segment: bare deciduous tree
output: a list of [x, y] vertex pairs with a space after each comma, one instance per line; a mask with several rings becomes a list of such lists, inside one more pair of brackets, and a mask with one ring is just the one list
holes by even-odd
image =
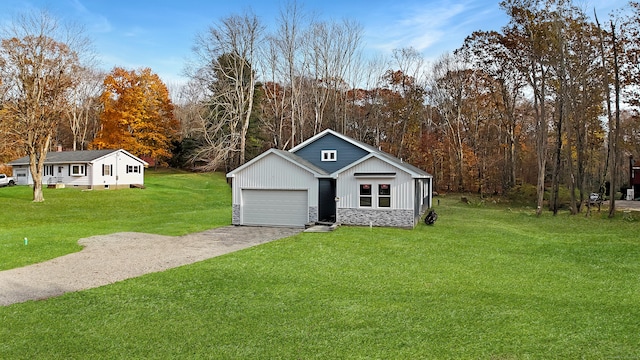
[[34, 183], [33, 190], [33, 201], [38, 202], [44, 201], [42, 190], [42, 177], [45, 159], [58, 124], [62, 118], [69, 90], [73, 87], [74, 73], [80, 68], [83, 55], [89, 54], [88, 49], [89, 41], [84, 37], [81, 29], [65, 26], [47, 12], [35, 12], [20, 16], [4, 28], [0, 50], [0, 67], [2, 71], [2, 85], [6, 94], [5, 111], [2, 121], [12, 121], [10, 128], [19, 140], [30, 160], [30, 169]]
[[434, 65], [432, 71], [433, 78], [429, 90], [429, 96], [432, 106], [438, 110], [440, 117], [452, 144], [452, 151], [454, 155], [454, 160], [449, 163], [456, 168], [450, 174], [455, 176], [455, 192], [464, 189], [465, 155], [464, 133], [467, 128], [463, 111], [465, 96], [465, 83], [468, 75], [466, 71], [467, 67], [459, 56], [452, 54], [444, 54]]
[[528, 85], [533, 94], [533, 106], [535, 114], [535, 129], [537, 176], [537, 204], [536, 215], [541, 216], [544, 204], [545, 180], [547, 167], [548, 135], [549, 126], [548, 111], [548, 84], [550, 75], [549, 62], [550, 55], [546, 35], [546, 27], [548, 23], [545, 19], [549, 12], [547, 8], [541, 7], [541, 1], [535, 0], [504, 0], [500, 4], [511, 18], [509, 25], [505, 28], [504, 32], [509, 41], [506, 43], [512, 57], [519, 59], [518, 69], [527, 80]]
[[[205, 154], [210, 158], [225, 159], [235, 158], [231, 167], [244, 164], [245, 160], [246, 139], [254, 104], [254, 98], [257, 76], [254, 65], [257, 61], [258, 47], [262, 42], [263, 26], [254, 14], [248, 14], [231, 16], [222, 19], [211, 27], [207, 33], [198, 38], [195, 50], [201, 65], [191, 77], [204, 82], [210, 92], [210, 100], [209, 107], [211, 111], [207, 131], [215, 131], [206, 135], [207, 143], [201, 150], [199, 157]], [[211, 161], [207, 169], [214, 170], [221, 165], [218, 161]], [[229, 154], [216, 154], [221, 151]]]
[[284, 62], [283, 67], [283, 80], [290, 91], [289, 95], [290, 127], [291, 135], [288, 141], [290, 147], [294, 147], [298, 141], [296, 133], [302, 125], [304, 116], [302, 93], [300, 83], [302, 78], [300, 70], [306, 68], [306, 60], [303, 49], [304, 27], [308, 17], [297, 3], [294, 1], [286, 4], [280, 13], [279, 22], [279, 27], [275, 35], [276, 43]]
[[[79, 68], [76, 74], [76, 82], [74, 87], [70, 90], [69, 97], [69, 103], [65, 113], [73, 139], [73, 150], [85, 150], [87, 144], [92, 141], [96, 131], [99, 120], [97, 115], [100, 108], [99, 97], [102, 91], [104, 75], [90, 68]], [[88, 138], [89, 132], [93, 132], [93, 135]]]

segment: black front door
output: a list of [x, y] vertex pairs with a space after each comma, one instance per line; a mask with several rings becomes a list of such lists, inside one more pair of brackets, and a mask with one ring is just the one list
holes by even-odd
[[318, 220], [321, 222], [329, 222], [334, 223], [336, 219], [336, 203], [335, 199], [336, 195], [336, 179], [319, 179], [319, 199]]

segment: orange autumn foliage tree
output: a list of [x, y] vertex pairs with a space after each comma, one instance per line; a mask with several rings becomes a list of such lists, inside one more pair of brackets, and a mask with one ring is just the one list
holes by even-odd
[[137, 156], [153, 159], [158, 163], [165, 163], [171, 156], [171, 143], [179, 134], [179, 123], [174, 115], [174, 106], [169, 97], [168, 89], [161, 79], [148, 68], [143, 69], [138, 72], [117, 67], [104, 79], [104, 91], [99, 99], [104, 109], [100, 117], [101, 128], [97, 136], [92, 143], [92, 147], [98, 149], [107, 149], [122, 148]]

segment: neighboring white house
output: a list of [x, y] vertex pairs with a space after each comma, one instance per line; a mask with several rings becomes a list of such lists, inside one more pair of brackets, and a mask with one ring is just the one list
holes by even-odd
[[227, 177], [232, 181], [233, 225], [289, 226], [301, 227], [314, 222], [335, 222], [346, 225], [385, 226], [412, 228], [417, 224], [421, 216], [432, 205], [432, 176], [424, 171], [366, 144], [331, 130], [326, 130], [288, 151], [270, 149], [242, 166], [228, 173]]
[[[45, 159], [42, 182], [44, 186], [75, 187], [90, 189], [108, 189], [127, 188], [133, 185], [140, 186], [144, 185], [144, 170], [148, 165], [148, 163], [124, 150], [97, 150], [49, 152]], [[9, 162], [13, 168], [13, 173], [17, 185], [33, 185], [33, 180], [29, 168], [29, 157], [25, 157]]]

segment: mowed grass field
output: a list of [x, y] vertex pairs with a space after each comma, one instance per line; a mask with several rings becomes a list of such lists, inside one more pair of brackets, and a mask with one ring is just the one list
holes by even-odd
[[[84, 237], [126, 231], [142, 232], [166, 235], [180, 235], [231, 224], [231, 191], [223, 174], [197, 174], [173, 171], [146, 171], [145, 182], [147, 189], [132, 189], [89, 191], [71, 188], [61, 189], [44, 189], [45, 203], [32, 203], [32, 188], [25, 186], [0, 188], [0, 200], [3, 205], [3, 214], [0, 218], [0, 271], [42, 261], [80, 250], [77, 240]], [[28, 246], [24, 246], [24, 238], [27, 238]]]
[[[441, 197], [435, 226], [420, 225], [412, 230], [344, 226], [331, 233], [305, 233], [202, 262], [48, 300], [0, 307], [0, 359], [137, 359], [142, 358], [269, 359], [640, 359], [640, 219], [635, 213], [607, 220], [605, 212], [590, 217], [546, 214], [535, 218], [532, 209], [509, 208], [501, 205], [473, 205], [460, 203], [458, 196]], [[221, 175], [151, 174], [147, 181], [148, 189], [119, 192], [47, 192], [45, 204], [20, 204], [21, 211], [35, 207], [48, 214], [53, 207], [66, 214], [39, 216], [17, 213], [13, 220], [31, 219], [31, 227], [44, 231], [49, 220], [71, 217], [75, 208], [56, 205], [60, 197], [97, 208], [117, 206], [108, 195], [121, 198], [118, 206], [129, 210], [121, 221], [97, 216], [95, 226], [88, 217], [67, 234], [62, 226], [51, 224], [57, 235], [43, 240], [52, 252], [74, 251], [74, 240], [95, 230], [99, 233], [124, 230], [176, 234], [230, 223], [230, 192]], [[16, 258], [25, 258], [24, 247], [14, 250], [2, 233], [2, 260], [7, 247]], [[172, 214], [171, 203], [193, 202]], [[129, 219], [150, 212], [148, 221]], [[158, 206], [168, 210], [160, 214], [149, 209]], [[69, 243], [65, 248], [50, 244], [58, 241]], [[12, 188], [15, 199], [25, 197]], [[29, 264], [30, 259], [12, 262]], [[173, 178], [189, 179], [180, 183]]]

